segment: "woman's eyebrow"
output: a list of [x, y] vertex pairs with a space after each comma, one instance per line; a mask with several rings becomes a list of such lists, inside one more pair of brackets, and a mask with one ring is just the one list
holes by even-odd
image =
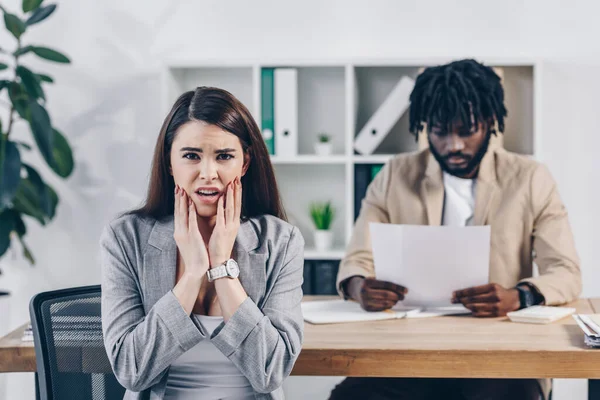
[[228, 153], [235, 152], [236, 150], [232, 148], [227, 148], [223, 149], [215, 150], [215, 153], [220, 154], [224, 153]]
[[[201, 153], [203, 153], [203, 151], [201, 148], [191, 147], [184, 147], [180, 149], [181, 152], [190, 151]], [[224, 148], [226, 149], [221, 149], [215, 150], [215, 153], [219, 154], [224, 153], [229, 153], [236, 152], [236, 150], [232, 148]]]

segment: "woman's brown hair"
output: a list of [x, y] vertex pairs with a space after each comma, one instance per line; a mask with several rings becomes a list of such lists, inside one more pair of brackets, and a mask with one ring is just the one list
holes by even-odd
[[237, 136], [241, 143], [244, 154], [249, 154], [249, 165], [246, 173], [241, 179], [243, 191], [241, 215], [243, 219], [268, 214], [287, 220], [281, 201], [273, 169], [267, 149], [258, 126], [248, 110], [239, 100], [226, 90], [209, 87], [199, 87], [192, 91], [188, 91], [179, 97], [164, 121], [155, 147], [147, 195], [144, 205], [132, 213], [151, 216], [158, 220], [174, 213], [174, 180], [170, 172], [170, 156], [172, 145], [179, 128], [186, 123], [192, 121], [201, 121], [218, 127]]

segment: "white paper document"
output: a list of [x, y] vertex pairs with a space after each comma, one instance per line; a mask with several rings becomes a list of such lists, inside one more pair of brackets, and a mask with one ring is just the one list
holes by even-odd
[[328, 324], [385, 320], [405, 318], [426, 318], [447, 315], [470, 313], [466, 308], [456, 306], [427, 309], [419, 307], [408, 307], [398, 304], [389, 310], [377, 312], [369, 312], [362, 309], [358, 302], [347, 300], [338, 299], [334, 300], [310, 301], [301, 303], [304, 321], [314, 324]]
[[456, 305], [451, 305], [452, 291], [489, 283], [490, 233], [490, 226], [469, 226], [465, 227], [401, 225], [376, 223], [369, 223], [376, 276], [378, 280], [390, 281], [408, 288], [408, 293], [401, 305], [407, 307], [450, 307], [456, 311]]

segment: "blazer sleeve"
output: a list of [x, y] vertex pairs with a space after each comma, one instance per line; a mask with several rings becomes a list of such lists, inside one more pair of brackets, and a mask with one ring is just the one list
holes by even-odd
[[289, 376], [301, 349], [304, 326], [301, 309], [304, 257], [304, 240], [298, 230], [293, 226], [281, 260], [282, 266], [271, 291], [260, 310], [249, 296], [225, 324], [220, 325], [212, 334], [211, 340], [214, 345], [237, 366], [250, 382], [254, 390], [261, 393], [269, 393], [280, 387], [284, 379]]
[[531, 181], [531, 204], [534, 217], [533, 238], [533, 248], [540, 275], [537, 277], [524, 279], [523, 282], [531, 282], [545, 298], [545, 304], [550, 305], [562, 304], [577, 299], [581, 292], [582, 286], [580, 265], [566, 209], [559, 196], [555, 181], [545, 166], [539, 165], [533, 173]]
[[369, 223], [373, 222], [386, 223], [390, 223], [389, 214], [387, 208], [387, 196], [391, 173], [391, 163], [387, 163], [377, 175], [368, 187], [366, 195], [362, 202], [360, 212], [353, 229], [350, 242], [347, 247], [345, 255], [340, 264], [336, 281], [338, 293], [343, 297], [345, 297], [340, 284], [345, 280], [353, 276], [360, 276], [371, 277], [375, 276], [373, 257], [369, 228]]
[[100, 256], [102, 267], [102, 323], [105, 348], [113, 370], [118, 381], [126, 388], [134, 392], [140, 392], [156, 384], [163, 376], [171, 364], [182, 354], [194, 346], [205, 336], [186, 313], [171, 290], [157, 301], [150, 311], [146, 314], [143, 306], [138, 276], [134, 267], [135, 260], [130, 258], [112, 228], [108, 226], [103, 233], [100, 242]]

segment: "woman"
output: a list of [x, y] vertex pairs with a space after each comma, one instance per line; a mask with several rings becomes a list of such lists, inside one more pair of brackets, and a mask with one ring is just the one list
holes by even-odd
[[127, 390], [125, 399], [283, 399], [282, 382], [289, 375], [300, 352], [303, 335], [303, 321], [301, 311], [304, 240], [298, 230], [286, 222], [268, 153], [257, 126], [247, 109], [232, 94], [220, 89], [202, 87], [184, 94], [178, 99], [164, 122], [156, 144], [147, 198], [144, 206], [113, 221], [105, 230], [101, 239], [102, 279], [102, 319], [105, 347], [116, 377]]

